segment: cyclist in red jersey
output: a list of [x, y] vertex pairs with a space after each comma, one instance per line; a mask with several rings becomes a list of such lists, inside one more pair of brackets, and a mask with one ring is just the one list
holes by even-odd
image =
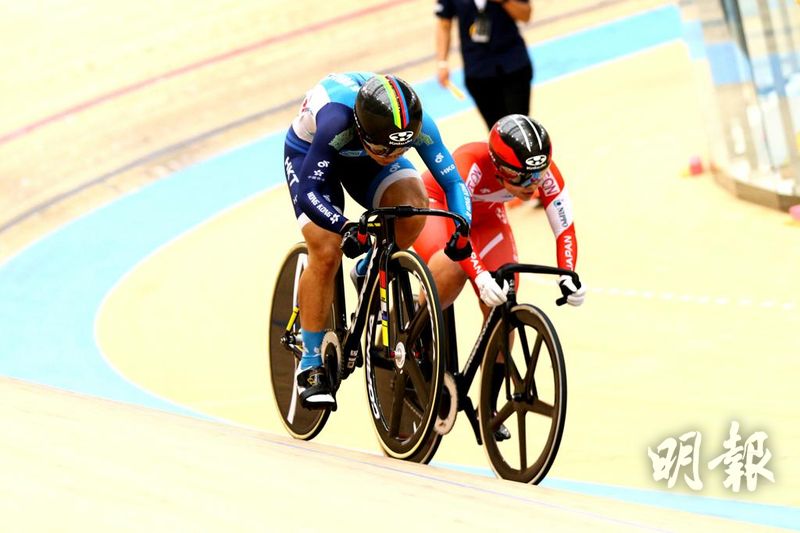
[[[537, 190], [556, 240], [557, 263], [560, 268], [575, 270], [578, 249], [570, 198], [558, 167], [551, 159], [551, 145], [548, 133], [538, 122], [524, 115], [515, 114], [502, 117], [491, 129], [488, 142], [468, 143], [456, 149], [453, 154], [459, 174], [464, 178], [472, 198], [473, 214], [470, 237], [472, 252], [470, 257], [457, 263], [449, 259], [441, 250], [454, 229], [452, 220], [430, 216], [413, 247], [428, 264], [435, 278], [442, 307], [452, 304], [469, 278], [478, 297], [485, 317], [491, 308], [505, 302], [507, 287], [499, 287], [489, 272], [509, 262], [517, 262], [518, 258], [513, 233], [508, 221], [504, 204], [514, 199], [529, 200]], [[576, 287], [570, 277], [562, 276], [558, 284], [569, 305], [580, 306], [585, 298], [585, 287]], [[445, 194], [429, 171], [422, 177], [430, 199], [430, 208], [446, 209]]]

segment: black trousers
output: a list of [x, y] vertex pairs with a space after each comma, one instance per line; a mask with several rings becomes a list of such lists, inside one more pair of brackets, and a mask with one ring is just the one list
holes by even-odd
[[481, 78], [475, 78], [465, 77], [465, 83], [466, 87], [488, 127], [490, 129], [498, 119], [508, 114], [517, 113], [528, 115], [530, 106], [531, 83], [533, 76], [533, 68], [529, 66], [520, 70], [491, 77]]

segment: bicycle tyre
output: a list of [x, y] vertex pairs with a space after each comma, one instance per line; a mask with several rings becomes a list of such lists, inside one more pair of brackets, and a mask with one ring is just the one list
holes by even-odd
[[[440, 414], [436, 422], [435, 427], [442, 423], [445, 427], [449, 426], [443, 422], [451, 416], [457, 417], [458, 408], [458, 394], [457, 385], [452, 374], [458, 371], [457, 339], [455, 329], [455, 318], [454, 309], [452, 305], [442, 311], [444, 327], [447, 334], [446, 339], [446, 355], [443, 359], [445, 363], [445, 385], [442, 390], [442, 394], [439, 409]], [[428, 439], [413, 456], [409, 457], [408, 461], [427, 464], [432, 460], [445, 434], [450, 432], [442, 433], [436, 428]], [[452, 383], [451, 387], [447, 386], [448, 373]], [[455, 420], [448, 423], [454, 424]], [[453, 409], [453, 414], [449, 411]]]
[[[365, 339], [365, 380], [373, 425], [384, 454], [393, 458], [420, 462], [433, 456], [430, 447], [443, 386], [444, 364], [443, 354], [444, 330], [441, 308], [429, 268], [413, 251], [403, 250], [391, 255], [387, 274], [388, 344], [393, 350], [386, 350], [381, 339], [379, 283], [375, 283], [371, 290], [369, 313]], [[425, 306], [418, 307], [416, 298], [420, 291], [425, 292]]]
[[[427, 464], [431, 461], [438, 449], [444, 436], [434, 430], [430, 432], [430, 433], [415, 453], [405, 459], [407, 461], [422, 464]], [[445, 400], [443, 395], [440, 404], [445, 401], [456, 401], [449, 397]]]
[[[506, 365], [497, 365], [504, 329], [502, 320], [498, 321], [491, 333], [482, 361], [479, 407], [480, 428], [485, 450], [492, 468], [499, 478], [537, 485], [546, 475], [555, 460], [563, 433], [566, 418], [567, 394], [566, 372], [563, 353], [555, 328], [544, 312], [534, 306], [522, 304], [511, 309], [509, 316], [509, 331], [514, 331], [512, 352], [504, 354]], [[493, 434], [500, 424], [510, 423], [516, 413], [515, 427], [509, 428], [512, 438], [499, 444]], [[504, 376], [496, 407], [491, 402], [493, 373], [503, 368]], [[536, 331], [532, 351], [527, 330]], [[547, 359], [540, 357], [543, 346], [547, 351]], [[532, 463], [528, 459], [530, 451], [535, 458]], [[529, 445], [531, 436], [538, 442]], [[538, 427], [530, 431], [531, 422]], [[495, 414], [493, 406], [499, 409]], [[529, 421], [528, 415], [535, 415]]]
[[[311, 440], [322, 430], [330, 414], [330, 408], [322, 409], [307, 409], [302, 406], [295, 386], [295, 371], [300, 355], [284, 345], [281, 341], [297, 301], [296, 284], [307, 260], [308, 252], [306, 243], [298, 243], [292, 247], [285, 257], [278, 274], [272, 300], [269, 328], [269, 363], [272, 392], [281, 420], [288, 433], [294, 438], [302, 440]], [[340, 303], [334, 298], [329, 321], [328, 329], [334, 329], [334, 319]], [[299, 338], [300, 322], [298, 316], [294, 324], [293, 331]], [[338, 365], [331, 365], [326, 359], [326, 368], [338, 368]]]

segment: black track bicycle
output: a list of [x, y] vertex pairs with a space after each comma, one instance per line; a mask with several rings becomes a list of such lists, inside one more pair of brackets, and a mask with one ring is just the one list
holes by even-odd
[[[571, 271], [547, 266], [509, 263], [500, 268], [493, 274], [500, 284], [505, 280], [509, 282], [508, 302], [492, 309], [485, 321], [468, 359], [459, 372], [455, 336], [455, 315], [452, 305], [444, 313], [450, 349], [445, 362], [446, 367], [443, 394], [434, 430], [409, 460], [426, 463], [432, 459], [444, 435], [452, 429], [458, 411], [464, 411], [473, 429], [478, 445], [483, 445], [493, 470], [500, 478], [537, 485], [545, 476], [556, 458], [564, 428], [566, 414], [567, 384], [563, 350], [553, 324], [542, 310], [532, 305], [517, 303], [514, 282], [514, 273], [527, 273], [571, 276], [576, 286], [580, 287], [579, 275]], [[481, 374], [477, 412], [468, 392], [479, 369]], [[566, 303], [566, 295], [555, 301], [559, 305]]]
[[[324, 364], [334, 390], [360, 366], [364, 366], [367, 392], [372, 420], [385, 455], [406, 460], [418, 457], [431, 441], [439, 410], [445, 371], [444, 357], [450, 351], [437, 291], [427, 266], [413, 251], [399, 249], [395, 239], [395, 219], [420, 215], [449, 217], [454, 220], [457, 228], [450, 243], [455, 243], [458, 235], [466, 236], [468, 229], [464, 218], [446, 211], [405, 206], [370, 209], [359, 220], [359, 234], [372, 236], [372, 253], [365, 279], [360, 288], [355, 312], [347, 317], [343, 276], [341, 265], [335, 279], [334, 297], [321, 350]], [[269, 328], [269, 365], [274, 397], [284, 426], [293, 437], [309, 441], [322, 430], [330, 414], [330, 409], [308, 409], [301, 404], [296, 388], [294, 374], [303, 352], [298, 303], [298, 282], [307, 263], [308, 253], [305, 243], [299, 243], [290, 249], [279, 271], [273, 296]], [[367, 339], [362, 347], [365, 329]]]

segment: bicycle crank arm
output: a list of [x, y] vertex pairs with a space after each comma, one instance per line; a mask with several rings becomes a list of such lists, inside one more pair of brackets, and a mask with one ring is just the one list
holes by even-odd
[[481, 436], [478, 418], [477, 413], [472, 403], [472, 401], [469, 397], [465, 397], [463, 401], [463, 406], [462, 408], [466, 415], [474, 432], [478, 446], [482, 446], [483, 444]]

